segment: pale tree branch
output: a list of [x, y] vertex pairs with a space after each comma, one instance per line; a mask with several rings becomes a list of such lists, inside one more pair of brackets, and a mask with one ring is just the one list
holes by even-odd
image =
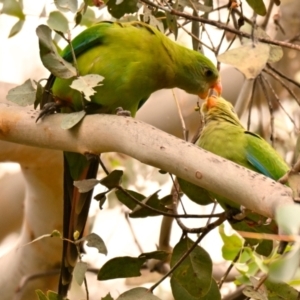
[[[12, 161], [20, 164], [26, 187], [25, 198], [21, 195], [16, 194], [12, 192], [19, 187], [20, 182], [13, 182], [13, 186], [10, 182], [11, 198], [11, 206], [18, 210], [14, 203], [23, 203], [24, 207], [23, 220], [23, 224], [19, 237], [14, 246], [7, 250], [0, 258], [1, 269], [6, 270], [0, 277], [1, 300], [36, 299], [35, 290], [38, 289], [46, 290], [51, 289], [55, 290], [58, 282], [58, 272], [61, 259], [62, 240], [58, 238], [45, 237], [44, 239], [31, 243], [36, 238], [49, 234], [55, 229], [62, 231], [62, 153], [59, 151], [44, 149], [7, 142], [0, 141], [0, 162]], [[12, 216], [1, 210], [1, 220], [8, 223], [19, 214], [16, 210], [16, 216]], [[23, 199], [15, 199], [20, 195]], [[1, 209], [3, 204], [1, 200]], [[52, 270], [52, 274], [48, 272]]]
[[128, 117], [123, 117], [112, 115], [92, 115], [85, 117], [80, 125], [71, 130], [62, 130], [60, 125], [64, 115], [58, 114], [47, 117], [36, 124], [35, 122], [38, 112], [32, 109], [13, 106], [6, 104], [0, 104], [0, 113], [1, 117], [0, 128], [0, 139], [32, 146], [84, 153], [120, 152], [128, 155], [142, 162], [164, 170], [218, 194], [220, 194], [245, 207], [267, 217], [274, 218], [276, 209], [281, 205], [293, 203], [292, 194], [290, 189], [260, 174], [251, 171], [231, 162], [203, 150], [196, 146], [165, 133], [152, 126]]

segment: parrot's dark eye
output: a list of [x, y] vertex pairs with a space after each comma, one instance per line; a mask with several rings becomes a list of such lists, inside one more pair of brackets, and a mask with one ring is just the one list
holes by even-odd
[[213, 76], [214, 74], [215, 73], [211, 70], [209, 69], [205, 69], [207, 70], [204, 70], [204, 73], [205, 77], [209, 78]]

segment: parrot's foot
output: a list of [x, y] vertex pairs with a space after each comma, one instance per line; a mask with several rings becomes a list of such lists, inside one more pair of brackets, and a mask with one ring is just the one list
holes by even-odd
[[242, 206], [241, 205], [240, 209], [235, 208], [231, 207], [228, 207], [227, 213], [228, 215], [227, 220], [232, 223], [236, 223], [241, 221], [245, 219], [249, 210]]
[[85, 153], [84, 154], [84, 155], [88, 161], [99, 161], [99, 155], [93, 153], [87, 152]]
[[249, 211], [246, 207], [242, 206], [240, 208], [240, 213], [234, 215], [233, 218], [236, 220], [240, 221], [246, 218], [247, 214]]
[[61, 106], [61, 105], [54, 102], [49, 102], [44, 105], [37, 119], [36, 118], [36, 122], [38, 122], [38, 120], [43, 118], [44, 117], [55, 113], [58, 112], [58, 111]]
[[279, 244], [277, 251], [278, 254], [282, 255], [284, 252], [288, 244], [289, 243], [285, 241], [281, 241]]
[[115, 111], [116, 111], [116, 115], [120, 116], [124, 116], [131, 117], [131, 112], [127, 110], [125, 110], [121, 107], [117, 107]]

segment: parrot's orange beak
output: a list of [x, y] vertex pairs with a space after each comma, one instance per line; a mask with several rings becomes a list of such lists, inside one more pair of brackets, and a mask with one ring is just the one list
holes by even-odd
[[216, 91], [218, 97], [219, 96], [222, 94], [222, 86], [220, 78], [219, 78], [217, 82], [214, 83], [211, 87], [212, 89]]
[[213, 95], [211, 96], [206, 100], [206, 104], [207, 110], [208, 110], [216, 106], [217, 101], [217, 97]]
[[[210, 89], [213, 89], [217, 94], [217, 96], [220, 96], [222, 93], [222, 87], [221, 83], [220, 78], [210, 86]], [[200, 93], [198, 96], [202, 99], [206, 99], [210, 91], [210, 90], [207, 91], [203, 93]]]

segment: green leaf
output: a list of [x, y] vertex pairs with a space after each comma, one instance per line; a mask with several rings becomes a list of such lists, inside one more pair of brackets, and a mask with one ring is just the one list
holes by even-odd
[[277, 300], [281, 299], [298, 300], [299, 298], [299, 292], [289, 284], [281, 282], [272, 282], [269, 280], [265, 280], [264, 284], [268, 290], [268, 300]]
[[[188, 256], [173, 273], [171, 280], [171, 285], [173, 293], [175, 300], [180, 300], [186, 298], [180, 298], [176, 295], [189, 295], [193, 297], [204, 297], [209, 291], [211, 286], [212, 278], [212, 263], [211, 259], [209, 255], [204, 249], [197, 245], [195, 248]], [[171, 262], [171, 267], [180, 260], [183, 255], [193, 246], [194, 242], [185, 236], [176, 246], [173, 251]]]
[[66, 298], [63, 299], [63, 297], [58, 295], [58, 294], [52, 291], [47, 291], [47, 295], [45, 295], [41, 290], [37, 290], [35, 291], [37, 295], [39, 300], [69, 300]]
[[207, 205], [213, 203], [213, 201], [207, 190], [203, 189], [203, 188], [193, 184], [180, 178], [177, 178], [178, 182], [183, 193], [191, 200], [196, 203], [200, 205]]
[[104, 178], [100, 180], [100, 184], [104, 186], [110, 190], [114, 188], [119, 185], [120, 185], [123, 174], [123, 171], [121, 170], [113, 170], [109, 175]]
[[[218, 287], [214, 279], [212, 279], [210, 288], [208, 292], [205, 296], [201, 297], [193, 297], [192, 295], [188, 294], [188, 292], [179, 285], [175, 284], [174, 285], [172, 289], [172, 292], [175, 300], [220, 300], [221, 298], [220, 292]], [[172, 282], [172, 277], [171, 280]]]
[[114, 17], [118, 19], [119, 19], [125, 15], [126, 14], [134, 13], [138, 11], [139, 7], [138, 2], [138, 0], [108, 0], [107, 4], [106, 2], [108, 8], [108, 12]]
[[35, 292], [37, 295], [39, 300], [48, 300], [48, 299], [44, 293], [40, 290], [36, 290]]
[[150, 13], [148, 17], [148, 20], [144, 22], [149, 22], [150, 25], [157, 28], [162, 32], [164, 32], [164, 26], [162, 21], [157, 19], [157, 18]]
[[56, 4], [57, 9], [63, 12], [67, 12], [71, 11], [73, 13], [77, 12], [78, 2], [77, 0], [54, 0], [55, 6]]
[[165, 260], [169, 255], [170, 254], [164, 251], [158, 250], [160, 251], [155, 251], [146, 253], [142, 253], [139, 257], [139, 258], [154, 259], [161, 260]]
[[44, 87], [42, 86], [40, 82], [43, 80], [37, 81], [39, 82], [34, 81], [37, 87], [36, 90], [36, 92], [34, 104], [34, 108], [36, 109], [41, 102], [43, 95], [44, 91]]
[[147, 258], [137, 258], [126, 256], [124, 257], [117, 257], [110, 260], [105, 263], [99, 271], [97, 278], [99, 280], [106, 280], [118, 278], [121, 278], [136, 277], [141, 275], [140, 270], [142, 266], [145, 262]]
[[101, 300], [114, 300], [111, 296], [109, 292], [104, 298], [101, 298]]
[[224, 259], [231, 261], [233, 261], [242, 248], [243, 246], [243, 241], [240, 237], [235, 234], [230, 235], [226, 235], [224, 230], [224, 226], [223, 224], [219, 226], [219, 232], [224, 244], [223, 243], [222, 250], [222, 254]]
[[263, 0], [246, 0], [249, 5], [254, 11], [256, 13], [259, 15], [264, 16], [266, 15], [266, 8], [264, 3]]
[[246, 296], [247, 296], [252, 299], [259, 300], [268, 300], [267, 294], [266, 291], [261, 288], [259, 290], [255, 290], [254, 287], [248, 286], [243, 290], [243, 294]]
[[[129, 209], [133, 210], [136, 206], [137, 204], [133, 201], [131, 197], [126, 194], [121, 190], [119, 190], [115, 192], [115, 193], [119, 201], [129, 208]], [[146, 198], [145, 197], [145, 196], [134, 191], [128, 190], [126, 190], [132, 197], [140, 201], [141, 201]]]
[[48, 26], [53, 30], [65, 33], [69, 31], [69, 26], [67, 18], [60, 12], [58, 11], [54, 11], [50, 13], [50, 14], [47, 21]]
[[269, 273], [268, 273], [270, 280], [278, 282], [281, 281], [287, 281], [291, 280], [294, 276], [299, 267], [300, 259], [300, 243], [298, 242], [293, 245], [293, 246], [292, 250], [287, 253], [283, 256], [282, 256], [275, 261], [270, 264], [269, 269]]
[[84, 241], [85, 239], [87, 242], [87, 246], [89, 247], [93, 247], [97, 249], [99, 253], [106, 255], [107, 255], [107, 249], [105, 244], [101, 237], [94, 233], [92, 233], [84, 237]]
[[51, 291], [47, 291], [47, 295], [49, 300], [69, 300], [67, 299], [66, 299], [63, 297], [59, 295], [55, 292]]
[[26, 106], [31, 105], [34, 103], [36, 95], [36, 91], [30, 79], [28, 79], [21, 85], [14, 88], [10, 90], [9, 91], [6, 97], [9, 101], [13, 102], [21, 106]]
[[1, 13], [13, 16], [18, 18], [21, 20], [25, 20], [25, 16], [22, 10], [23, 9], [22, 5], [22, 1], [10, 0], [4, 0], [3, 5], [1, 12]]
[[37, 26], [36, 32], [39, 38], [40, 55], [43, 65], [55, 76], [61, 78], [67, 79], [73, 77], [77, 75], [76, 69], [70, 63], [66, 61], [59, 55], [55, 46], [51, 38], [51, 30], [48, 26], [44, 25]]
[[178, 32], [177, 18], [176, 16], [171, 14], [167, 12], [166, 13], [166, 18], [168, 27], [170, 31], [174, 34], [175, 38], [176, 41], [178, 34]]
[[100, 181], [96, 179], [86, 179], [84, 180], [74, 181], [74, 186], [77, 187], [80, 193], [84, 193], [88, 192], [94, 188]]
[[[283, 51], [281, 47], [279, 46], [269, 44], [269, 54], [268, 63], [273, 63], [278, 61], [282, 58], [283, 54]], [[241, 30], [249, 34], [252, 34], [253, 32], [254, 38], [267, 38], [271, 39], [270, 37], [263, 29], [259, 27], [255, 28], [254, 33], [253, 31], [253, 27], [248, 24], [247, 24], [243, 26], [242, 25]], [[246, 44], [251, 44], [253, 43], [252, 39], [247, 38], [243, 38], [243, 43]]]
[[300, 206], [297, 204], [288, 204], [290, 205], [285, 205], [276, 210], [275, 215], [275, 219], [280, 229], [280, 231], [290, 235], [298, 235], [298, 234], [300, 230], [300, 217], [299, 219], [300, 211]]
[[265, 66], [269, 58], [270, 47], [266, 44], [260, 43], [253, 44], [255, 45], [250, 44], [244, 45], [240, 47], [230, 50], [218, 56], [218, 61], [222, 63], [228, 64], [233, 66], [243, 73], [247, 79], [255, 79], [260, 73]]
[[204, 297], [198, 298], [200, 300], [200, 299], [203, 300], [221, 300], [221, 296], [219, 288], [215, 280], [213, 279], [212, 279], [210, 288], [208, 292]]
[[100, 86], [103, 84], [98, 84], [103, 81], [104, 77], [97, 74], [90, 74], [83, 76], [79, 76], [77, 79], [73, 80], [72, 85], [71, 83], [70, 87], [84, 94], [86, 100], [91, 101], [90, 95], [91, 96], [92, 96], [97, 92], [92, 88], [95, 87]]
[[[165, 207], [165, 206], [158, 197], [158, 194], [159, 190], [148, 197], [144, 198], [141, 202], [151, 207], [164, 212], [168, 212], [170, 210], [169, 209]], [[132, 212], [128, 215], [132, 218], [140, 218], [152, 216], [157, 216], [161, 214], [159, 213], [146, 208], [139, 205], [136, 205]]]
[[71, 129], [72, 128], [76, 125], [83, 119], [86, 114], [87, 113], [83, 110], [80, 111], [66, 114], [65, 114], [61, 122], [61, 128], [65, 130]]
[[89, 27], [96, 23], [97, 21], [96, 15], [94, 11], [88, 7], [85, 12], [82, 16], [82, 18], [80, 24], [83, 26]]
[[80, 261], [76, 263], [76, 265], [73, 272], [74, 278], [78, 284], [80, 287], [84, 281], [86, 272], [88, 268], [88, 264], [84, 262]]
[[138, 287], [127, 291], [119, 296], [116, 300], [159, 300], [161, 299], [157, 297], [151, 293], [148, 289], [140, 287]]
[[9, 34], [9, 38], [13, 37], [15, 35], [20, 32], [20, 31], [22, 28], [24, 24], [24, 20], [21, 20], [17, 21], [11, 29]]

